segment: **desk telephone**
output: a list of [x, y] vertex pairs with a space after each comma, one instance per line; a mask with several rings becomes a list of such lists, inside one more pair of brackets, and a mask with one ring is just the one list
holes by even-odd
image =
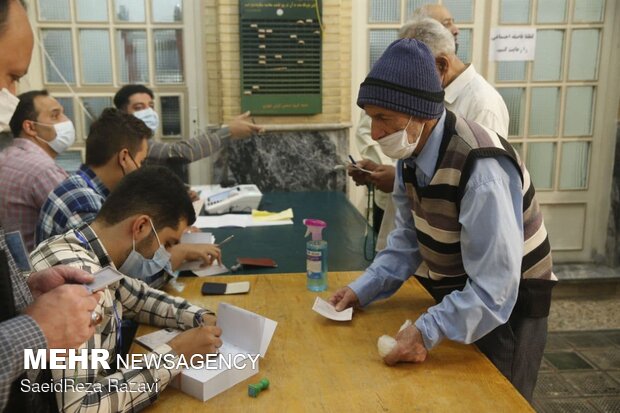
[[250, 213], [253, 209], [257, 209], [262, 198], [262, 194], [256, 185], [249, 184], [247, 185], [239, 185], [229, 188], [225, 188], [207, 197], [205, 201], [205, 210], [207, 214], [222, 214], [232, 212], [246, 212]]

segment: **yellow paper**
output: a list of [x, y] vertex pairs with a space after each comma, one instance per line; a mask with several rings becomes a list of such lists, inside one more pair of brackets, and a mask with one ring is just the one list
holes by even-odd
[[252, 210], [252, 219], [255, 221], [261, 221], [265, 222], [272, 221], [278, 221], [292, 219], [293, 217], [293, 212], [292, 208], [290, 208], [280, 212], [272, 212], [256, 210]]

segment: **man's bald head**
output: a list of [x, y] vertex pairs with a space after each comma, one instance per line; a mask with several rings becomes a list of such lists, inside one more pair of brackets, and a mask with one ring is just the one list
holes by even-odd
[[455, 23], [453, 16], [447, 8], [438, 4], [426, 4], [416, 9], [412, 14], [411, 19], [416, 19], [431, 18], [438, 21], [452, 33], [456, 43], [459, 30]]

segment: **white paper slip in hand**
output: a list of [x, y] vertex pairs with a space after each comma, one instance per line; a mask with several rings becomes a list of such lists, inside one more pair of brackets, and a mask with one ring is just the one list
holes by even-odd
[[124, 275], [116, 270], [108, 266], [98, 271], [93, 274], [95, 280], [90, 283], [84, 285], [89, 292], [93, 293], [97, 291], [101, 290], [114, 283], [122, 279]]
[[352, 315], [353, 311], [352, 307], [346, 309], [340, 312], [336, 311], [334, 306], [317, 296], [312, 308], [314, 311], [329, 319], [336, 321], [348, 321], [352, 320]]

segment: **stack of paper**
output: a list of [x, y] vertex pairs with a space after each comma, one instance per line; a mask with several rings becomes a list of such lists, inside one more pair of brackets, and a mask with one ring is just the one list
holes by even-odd
[[209, 216], [198, 216], [194, 225], [200, 229], [209, 228], [234, 227], [242, 227], [240, 228], [259, 226], [290, 225], [294, 224], [293, 223], [292, 219], [274, 220], [255, 220], [252, 215], [242, 214], [223, 214], [225, 215]]
[[[241, 308], [225, 303], [219, 303], [217, 315], [217, 324], [222, 330], [222, 337], [223, 344], [219, 349], [219, 357], [229, 358], [233, 357], [242, 359], [243, 368], [230, 368], [224, 365], [216, 369], [186, 369], [174, 379], [171, 385], [200, 400], [205, 401], [224, 391], [238, 383], [258, 373], [259, 369], [258, 356], [264, 358], [277, 326], [277, 322]], [[168, 342], [180, 332], [176, 330], [164, 329], [147, 335], [136, 338], [137, 341], [151, 349]], [[249, 356], [255, 356], [256, 363], [250, 363]]]

